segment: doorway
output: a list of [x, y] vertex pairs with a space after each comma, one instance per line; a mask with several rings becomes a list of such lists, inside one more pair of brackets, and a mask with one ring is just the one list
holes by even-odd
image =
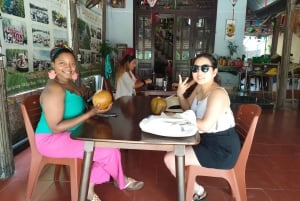
[[190, 69], [191, 61], [195, 54], [201, 52], [213, 52], [215, 32], [216, 13], [216, 9], [208, 9], [195, 7], [191, 6], [180, 9], [166, 8], [160, 5], [150, 9], [148, 9], [142, 6], [136, 8], [135, 13], [135, 42], [134, 47], [137, 59], [136, 74], [143, 79], [155, 76], [155, 77], [164, 78], [168, 76], [168, 83], [174, 82], [178, 82], [178, 75], [180, 74], [184, 77], [188, 77], [190, 74]]
[[174, 29], [173, 31], [174, 23], [174, 15], [170, 14], [161, 14], [157, 16], [156, 17], [154, 28], [154, 70], [156, 74], [156, 77], [168, 77], [170, 80], [172, 76], [173, 52], [173, 39]]

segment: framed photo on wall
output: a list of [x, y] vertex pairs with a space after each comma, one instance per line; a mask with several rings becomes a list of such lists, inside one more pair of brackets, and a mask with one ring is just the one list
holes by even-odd
[[110, 5], [114, 8], [125, 8], [125, 0], [110, 0]]
[[234, 39], [235, 33], [235, 20], [229, 19], [227, 19], [226, 22], [225, 37], [226, 40], [230, 40]]

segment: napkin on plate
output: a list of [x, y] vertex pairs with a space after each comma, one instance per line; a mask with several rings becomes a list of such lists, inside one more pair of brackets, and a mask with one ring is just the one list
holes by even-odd
[[143, 119], [139, 124], [140, 128], [145, 132], [151, 133], [157, 135], [169, 137], [186, 137], [194, 135], [197, 133], [196, 117], [194, 112], [192, 110], [188, 110], [182, 113], [177, 113], [173, 115], [168, 115], [164, 113], [160, 115], [151, 115], [148, 117]]

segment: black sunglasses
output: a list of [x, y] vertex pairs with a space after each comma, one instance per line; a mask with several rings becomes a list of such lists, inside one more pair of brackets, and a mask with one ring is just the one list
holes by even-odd
[[191, 66], [191, 71], [194, 73], [198, 72], [200, 68], [201, 70], [201, 71], [205, 73], [208, 72], [210, 67], [214, 67], [213, 66], [205, 64], [204, 64], [200, 66], [199, 65], [195, 65]]

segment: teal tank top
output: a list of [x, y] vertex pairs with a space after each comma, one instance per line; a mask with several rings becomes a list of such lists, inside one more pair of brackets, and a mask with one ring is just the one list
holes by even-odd
[[[85, 105], [85, 103], [82, 97], [74, 93], [72, 93], [68, 90], [66, 90], [66, 94], [64, 102], [65, 106], [65, 110], [64, 112], [63, 119], [71, 119], [76, 117], [82, 114], [86, 108]], [[37, 133], [35, 134], [43, 133], [43, 134], [47, 133], [51, 134], [53, 133], [49, 127], [46, 120], [44, 110], [42, 103], [41, 105], [42, 111], [40, 120], [39, 121], [35, 132]], [[81, 125], [77, 125], [77, 126], [71, 128], [69, 131], [73, 131], [74, 130]]]

